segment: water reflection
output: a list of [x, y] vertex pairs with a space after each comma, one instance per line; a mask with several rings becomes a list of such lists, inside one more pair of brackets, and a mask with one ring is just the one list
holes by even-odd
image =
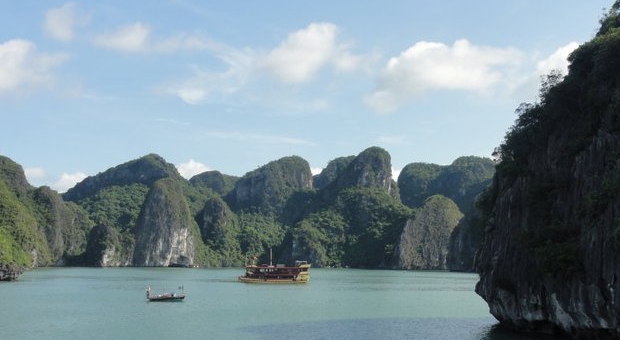
[[382, 318], [380, 319], [357, 319], [333, 320], [277, 324], [243, 327], [240, 331], [247, 334], [251, 339], [280, 340], [295, 338], [301, 338], [307, 340], [326, 340], [330, 339], [347, 340], [375, 340], [379, 339], [394, 340], [414, 339], [435, 340], [457, 339], [462, 340], [558, 340], [564, 338], [515, 332], [501, 327], [491, 318], [457, 319], [433, 318]]

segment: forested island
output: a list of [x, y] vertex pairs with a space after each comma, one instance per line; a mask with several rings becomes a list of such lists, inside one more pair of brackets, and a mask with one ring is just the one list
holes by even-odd
[[3, 214], [0, 218], [0, 263], [26, 268], [41, 266], [151, 266], [226, 267], [243, 265], [245, 255], [258, 256], [268, 263], [267, 254], [271, 248], [276, 262], [286, 263], [299, 259], [309, 260], [315, 267], [330, 267], [473, 270], [473, 259], [482, 235], [482, 227], [474, 206], [475, 197], [490, 184], [495, 165], [489, 158], [463, 157], [446, 166], [414, 162], [406, 166], [397, 180], [392, 179], [390, 155], [379, 147], [370, 147], [359, 154], [335, 159], [318, 175], [312, 176], [308, 162], [298, 156], [288, 156], [271, 162], [240, 177], [229, 176], [216, 171], [205, 172], [187, 180], [181, 177], [175, 167], [156, 154], [150, 154], [111, 168], [85, 179], [62, 195], [47, 187], [36, 188], [28, 184], [21, 166], [6, 157], [0, 157], [0, 202]]

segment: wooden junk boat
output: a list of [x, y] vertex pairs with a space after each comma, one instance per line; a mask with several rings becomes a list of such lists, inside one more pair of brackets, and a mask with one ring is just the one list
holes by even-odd
[[[179, 293], [171, 292], [166, 292], [158, 294], [152, 294], [151, 292], [151, 288], [149, 285], [146, 289], [146, 296], [149, 301], [182, 301], [186, 297], [185, 296], [182, 291], [179, 295]], [[184, 288], [180, 287], [181, 291]]]
[[282, 264], [278, 264], [274, 266], [270, 263], [269, 265], [265, 264], [259, 265], [255, 264], [256, 257], [254, 257], [252, 263], [245, 265], [245, 275], [237, 277], [241, 282], [252, 283], [264, 283], [287, 284], [294, 284], [307, 283], [310, 279], [310, 272], [309, 272], [311, 265], [305, 261], [296, 261], [294, 266], [286, 266]]

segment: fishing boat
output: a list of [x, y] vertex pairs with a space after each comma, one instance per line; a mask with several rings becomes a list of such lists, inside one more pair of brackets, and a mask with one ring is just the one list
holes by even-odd
[[265, 264], [260, 265], [256, 265], [256, 257], [253, 257], [250, 264], [246, 262], [244, 275], [238, 277], [239, 281], [247, 283], [264, 283], [287, 284], [292, 284], [307, 283], [310, 279], [310, 271], [311, 264], [307, 263], [307, 261], [296, 261], [294, 266], [287, 266], [283, 264], [272, 265], [271, 260], [269, 265]]
[[178, 288], [181, 289], [181, 293], [171, 292], [165, 292], [158, 294], [152, 294], [151, 291], [152, 291], [150, 286], [149, 285], [146, 289], [146, 296], [149, 301], [182, 301], [185, 297], [182, 286]]

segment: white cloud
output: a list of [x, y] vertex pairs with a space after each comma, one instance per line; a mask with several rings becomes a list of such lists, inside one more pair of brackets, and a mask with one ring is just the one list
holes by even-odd
[[46, 173], [44, 169], [42, 168], [36, 167], [32, 167], [34, 168], [26, 168], [24, 169], [24, 173], [29, 183], [31, 183], [35, 182], [40, 179], [42, 179], [46, 177]]
[[106, 48], [126, 52], [143, 52], [148, 50], [148, 41], [150, 33], [150, 28], [144, 24], [139, 22], [133, 24], [127, 25], [119, 28], [115, 31], [110, 33], [102, 34], [94, 38], [93, 42], [97, 45]]
[[222, 72], [212, 72], [206, 71], [196, 66], [192, 67], [193, 75], [187, 79], [167, 86], [164, 92], [178, 97], [186, 103], [194, 105], [199, 104], [216, 95], [225, 95], [237, 92], [247, 81], [252, 71], [255, 58], [253, 50], [237, 50], [223, 46], [212, 45], [213, 50], [218, 58], [228, 65], [228, 69]]
[[436, 42], [418, 42], [396, 57], [390, 58], [376, 86], [375, 91], [365, 98], [366, 103], [380, 113], [386, 113], [392, 111], [415, 96], [428, 91], [449, 89], [484, 93], [490, 91], [493, 86], [505, 80], [511, 68], [515, 67], [522, 60], [522, 52], [512, 48], [497, 48], [473, 45], [465, 39], [457, 41], [451, 46]]
[[[196, 40], [190, 37], [178, 38], [176, 42], [154, 43], [152, 48], [161, 51], [165, 50], [164, 46], [168, 46], [168, 50], [182, 49], [175, 44], [182, 40], [185, 48], [205, 49], [211, 52], [229, 67], [223, 72], [215, 72], [202, 69], [192, 65], [193, 75], [184, 80], [175, 82], [171, 85], [164, 86], [164, 92], [178, 97], [186, 103], [194, 105], [199, 104], [220, 95], [228, 95], [236, 92], [243, 88], [258, 71], [267, 71], [286, 83], [299, 83], [308, 81], [324, 67], [331, 65], [336, 71], [349, 72], [358, 69], [367, 60], [362, 56], [355, 55], [350, 52], [351, 45], [337, 43], [337, 27], [329, 23], [314, 23], [303, 29], [292, 33], [277, 47], [266, 54], [260, 55], [251, 48], [238, 49], [211, 41], [205, 40]], [[328, 104], [324, 101], [319, 100], [311, 103], [311, 110], [322, 109]]]
[[171, 93], [175, 94], [185, 102], [192, 105], [197, 104], [204, 101], [208, 96], [208, 91], [200, 86], [194, 86], [194, 84], [185, 84], [187, 85], [172, 89], [171, 88]]
[[292, 33], [277, 47], [268, 53], [260, 62], [260, 66], [274, 74], [283, 81], [289, 83], [299, 83], [308, 81], [324, 66], [331, 63], [338, 70], [350, 71], [356, 68], [360, 62], [360, 57], [352, 55], [348, 50], [348, 46], [341, 44], [337, 44], [338, 27], [330, 23], [313, 23], [304, 29]]
[[77, 12], [75, 3], [68, 2], [62, 5], [61, 7], [52, 9], [46, 12], [45, 16], [44, 27], [45, 32], [55, 39], [65, 42], [71, 41], [75, 35], [75, 27], [86, 24], [89, 19], [85, 16], [79, 16]]
[[327, 23], [315, 23], [310, 25], [305, 29], [293, 33], [275, 49], [270, 52], [263, 62], [264, 66], [286, 82], [303, 82], [307, 80], [322, 66], [329, 61], [334, 49], [337, 26]]
[[183, 34], [175, 36], [162, 39], [153, 43], [152, 50], [159, 52], [168, 53], [184, 50], [203, 50], [215, 48], [213, 43], [207, 40], [198, 37]]
[[63, 173], [59, 179], [51, 185], [51, 188], [61, 193], [65, 192], [87, 177], [87, 175], [81, 172], [74, 173]]
[[50, 54], [38, 52], [35, 45], [31, 41], [20, 39], [13, 39], [0, 44], [0, 93], [25, 88], [42, 85], [50, 83], [53, 79], [52, 69], [56, 67], [68, 59], [68, 55], [61, 53]]
[[569, 63], [567, 59], [568, 57], [579, 45], [577, 42], [572, 42], [568, 44], [559, 48], [547, 58], [543, 60], [538, 61], [537, 66], [537, 72], [538, 76], [546, 75], [555, 70], [560, 70], [565, 76], [568, 72], [568, 67]]
[[176, 165], [177, 169], [182, 177], [189, 179], [195, 175], [211, 170], [207, 166], [203, 164], [192, 159], [187, 162]]
[[162, 38], [153, 38], [150, 26], [141, 22], [137, 22], [129, 25], [122, 26], [111, 32], [98, 35], [93, 40], [93, 44], [105, 48], [122, 52], [131, 53], [158, 52], [156, 53], [173, 53], [178, 51], [218, 49], [218, 45], [208, 40], [200, 37], [184, 34], [179, 34], [175, 36]]

